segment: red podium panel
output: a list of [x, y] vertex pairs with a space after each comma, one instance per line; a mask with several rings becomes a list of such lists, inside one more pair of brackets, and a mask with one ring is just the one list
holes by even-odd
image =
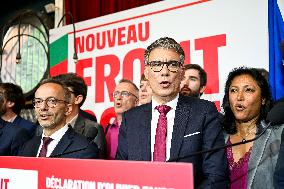
[[193, 171], [192, 164], [186, 163], [157, 163], [151, 162], [129, 161], [94, 160], [63, 159], [55, 158], [37, 158], [15, 157], [0, 157], [0, 189], [74, 189], [185, 189], [189, 189], [193, 188]]

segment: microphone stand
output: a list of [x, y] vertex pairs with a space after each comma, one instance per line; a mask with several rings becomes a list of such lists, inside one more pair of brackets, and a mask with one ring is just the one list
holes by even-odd
[[198, 151], [190, 154], [183, 157], [181, 157], [174, 159], [170, 159], [166, 162], [174, 162], [181, 159], [197, 155], [205, 153], [208, 153], [220, 150], [221, 149], [222, 149], [235, 146], [248, 143], [256, 140], [262, 136], [266, 131], [266, 130], [272, 126], [271, 121], [262, 131], [261, 133], [254, 138], [253, 139], [245, 140], [245, 139], [240, 142], [235, 143], [231, 144], [229, 144], [218, 147], [206, 150]]

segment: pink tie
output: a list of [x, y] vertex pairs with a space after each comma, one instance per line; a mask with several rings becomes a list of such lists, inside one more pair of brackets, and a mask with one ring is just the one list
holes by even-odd
[[43, 144], [38, 157], [46, 157], [47, 151], [47, 147], [48, 145], [53, 139], [49, 137], [43, 137], [42, 141], [43, 139]]
[[153, 161], [157, 161], [164, 162], [166, 161], [166, 146], [167, 128], [167, 119], [166, 115], [170, 110], [172, 108], [166, 105], [158, 105], [160, 106], [156, 106], [156, 108], [159, 112], [160, 113], [157, 125], [156, 132], [154, 148]]

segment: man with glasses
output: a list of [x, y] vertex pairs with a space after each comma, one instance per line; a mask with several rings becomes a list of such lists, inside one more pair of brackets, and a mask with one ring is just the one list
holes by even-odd
[[218, 112], [215, 106], [212, 102], [185, 96], [179, 94], [180, 90], [180, 83], [184, 76], [184, 71], [183, 67], [184, 61], [184, 52], [180, 45], [172, 38], [165, 37], [157, 40], [148, 47], [144, 54], [145, 62], [145, 68], [144, 73], [152, 90], [152, 102], [134, 108], [124, 113], [119, 133], [119, 142], [116, 157], [119, 160], [132, 160], [155, 161], [164, 162], [168, 161], [173, 162], [188, 162], [193, 164], [194, 174], [194, 188], [228, 188], [229, 180], [228, 175], [227, 162], [224, 150], [221, 150], [209, 153], [201, 153], [194, 155], [195, 152], [207, 150], [224, 145], [224, 141], [221, 130], [221, 126], [218, 119]]
[[118, 134], [122, 119], [122, 114], [126, 111], [138, 105], [139, 101], [138, 96], [138, 92], [139, 90], [135, 84], [131, 81], [126, 79], [122, 79], [115, 88], [113, 93], [114, 103], [114, 110], [116, 114], [116, 118], [113, 123], [108, 125], [106, 129], [107, 152], [107, 159], [114, 159], [116, 154], [118, 141]]
[[85, 137], [75, 132], [73, 128], [68, 126], [66, 121], [66, 117], [71, 113], [72, 107], [70, 103], [70, 99], [71, 95], [67, 87], [57, 80], [51, 78], [43, 81], [38, 88], [35, 93], [35, 97], [33, 101], [36, 116], [40, 125], [43, 129], [43, 132], [41, 136], [35, 135], [32, 139], [25, 143], [20, 153], [21, 156], [42, 157], [49, 157], [72, 158], [98, 158], [98, 150], [97, 145], [90, 141]]

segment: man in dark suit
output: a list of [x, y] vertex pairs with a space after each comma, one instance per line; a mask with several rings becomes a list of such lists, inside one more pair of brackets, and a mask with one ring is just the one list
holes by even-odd
[[179, 95], [180, 87], [180, 83], [184, 75], [183, 65], [184, 61], [184, 52], [180, 45], [173, 39], [165, 37], [159, 39], [150, 45], [145, 52], [144, 56], [145, 60], [145, 69], [144, 73], [153, 91], [152, 102], [132, 109], [124, 113], [119, 133], [119, 141], [116, 159], [121, 160], [166, 161], [188, 162], [193, 164], [194, 170], [194, 182], [195, 188], [228, 188], [229, 183], [227, 162], [224, 150], [208, 153], [193, 155], [192, 154], [198, 151], [206, 150], [224, 145], [224, 141], [218, 117], [218, 113], [213, 103], [193, 97], [188, 97]]
[[10, 122], [23, 128], [27, 130], [31, 138], [35, 134], [36, 125], [30, 121], [23, 118], [19, 115], [25, 104], [25, 100], [23, 92], [20, 86], [16, 85], [12, 83], [0, 83], [0, 95], [3, 96], [3, 102], [0, 103], [0, 115], [3, 120]]
[[0, 118], [0, 156], [14, 156], [18, 155], [18, 152], [20, 148], [26, 141], [30, 139], [30, 137], [27, 131], [21, 127], [17, 125], [15, 125], [9, 122], [7, 122]]
[[25, 144], [21, 150], [20, 155], [24, 156], [41, 157], [54, 157], [79, 158], [98, 158], [98, 149], [96, 144], [90, 141], [85, 137], [75, 132], [73, 128], [69, 126], [66, 121], [66, 117], [70, 114], [72, 110], [72, 106], [70, 103], [71, 94], [67, 87], [58, 80], [52, 79], [47, 79], [42, 82], [39, 87], [35, 93], [35, 97], [33, 101], [33, 104], [35, 108], [35, 113], [39, 123], [43, 130], [42, 136], [35, 136], [29, 141]]

